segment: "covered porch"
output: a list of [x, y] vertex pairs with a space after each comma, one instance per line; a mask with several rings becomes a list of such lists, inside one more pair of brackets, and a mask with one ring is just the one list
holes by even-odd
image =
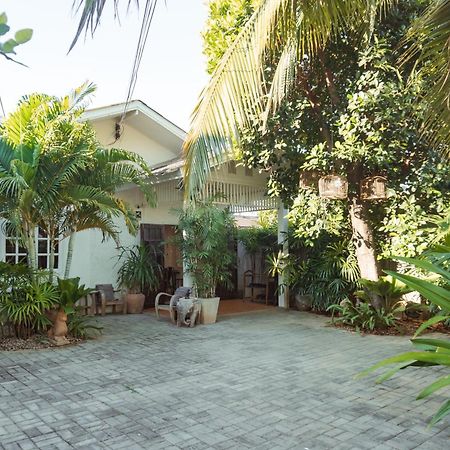
[[[289, 253], [286, 239], [288, 224], [286, 216], [288, 212], [277, 198], [269, 197], [267, 193], [267, 175], [241, 166], [234, 161], [232, 161], [212, 169], [209, 179], [200, 194], [200, 199], [208, 199], [213, 198], [215, 204], [229, 209], [234, 214], [250, 213], [267, 210], [278, 210], [278, 243], [282, 246], [284, 254]], [[184, 192], [182, 183], [183, 177], [183, 160], [177, 159], [153, 168], [153, 172], [156, 177], [156, 190], [158, 202], [157, 208], [165, 210], [171, 208], [182, 209], [184, 200]], [[271, 291], [277, 291], [277, 297], [275, 301], [268, 301], [268, 286], [263, 294], [265, 306], [270, 303], [283, 308], [289, 308], [289, 294], [282, 277], [278, 277], [276, 287], [270, 286]], [[245, 291], [246, 287], [244, 279], [243, 292], [239, 297], [248, 300], [233, 304], [238, 311], [249, 309], [246, 305], [251, 304]], [[183, 267], [178, 267], [182, 274], [182, 286], [192, 286], [192, 281], [188, 273]], [[238, 273], [238, 280], [242, 291], [242, 273]], [[233, 300], [237, 301], [237, 288]], [[226, 308], [230, 309], [229, 303]], [[252, 297], [254, 297], [252, 288]]]

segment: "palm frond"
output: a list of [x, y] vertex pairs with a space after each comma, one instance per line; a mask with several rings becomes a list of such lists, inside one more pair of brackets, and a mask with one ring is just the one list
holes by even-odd
[[[424, 129], [430, 136], [432, 143], [450, 146], [450, 0], [434, 0], [426, 11], [412, 26], [404, 43], [410, 46], [401, 59], [403, 63], [416, 59], [422, 74], [430, 80], [430, 85], [425, 97], [426, 107], [424, 119]], [[448, 146], [446, 152], [450, 157]]]
[[[69, 53], [71, 51], [84, 31], [86, 35], [89, 31], [93, 36], [100, 22], [107, 0], [74, 0], [72, 8], [77, 13], [81, 12], [79, 24], [74, 38], [69, 49]], [[118, 0], [112, 0], [108, 3], [113, 3], [115, 15], [118, 18], [118, 8], [120, 1]], [[139, 0], [134, 0], [135, 4], [139, 7]], [[128, 0], [128, 6], [130, 6], [133, 0]]]

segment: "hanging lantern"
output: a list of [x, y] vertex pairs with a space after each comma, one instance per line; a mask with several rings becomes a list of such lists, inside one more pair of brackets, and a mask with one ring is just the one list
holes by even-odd
[[386, 178], [379, 176], [373, 176], [365, 178], [361, 181], [360, 196], [361, 200], [378, 200], [387, 198], [386, 189]]
[[320, 197], [332, 199], [346, 199], [348, 195], [348, 184], [347, 180], [343, 177], [338, 175], [327, 175], [319, 179], [319, 193]]
[[316, 188], [319, 175], [317, 171], [303, 170], [305, 171], [300, 171], [299, 176], [299, 188], [301, 189]]

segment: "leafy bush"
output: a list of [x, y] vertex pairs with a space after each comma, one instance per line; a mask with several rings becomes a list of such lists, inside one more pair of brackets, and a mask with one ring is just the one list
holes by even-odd
[[74, 337], [84, 339], [89, 339], [97, 336], [102, 333], [103, 327], [100, 326], [91, 322], [92, 319], [90, 317], [81, 315], [76, 311], [69, 315], [67, 323], [68, 329], [69, 334]]
[[66, 314], [74, 313], [75, 311], [74, 304], [81, 298], [87, 295], [92, 290], [84, 287], [86, 285], [80, 285], [80, 277], [75, 278], [65, 279], [58, 278], [57, 282], [58, 286], [58, 299], [57, 303], [59, 307], [63, 309]]
[[12, 328], [14, 335], [21, 338], [28, 337], [35, 332], [44, 330], [51, 322], [46, 316], [45, 312], [56, 304], [58, 299], [58, 293], [56, 287], [46, 282], [42, 282], [42, 273], [33, 271], [26, 266], [21, 264], [13, 265], [6, 263], [0, 263], [0, 325]]
[[230, 266], [234, 263], [235, 251], [230, 245], [235, 236], [235, 225], [233, 216], [229, 210], [215, 205], [211, 199], [207, 201], [191, 203], [180, 214], [176, 238], [187, 270], [193, 278], [195, 296], [206, 298], [214, 297], [217, 284], [220, 282], [225, 283], [230, 283]]
[[[372, 306], [369, 301], [361, 301], [354, 304], [349, 300], [345, 300], [340, 304], [331, 305], [327, 310], [332, 311], [333, 315], [332, 319], [334, 323], [340, 323], [354, 327], [356, 331], [372, 331], [376, 329], [382, 329], [395, 326], [396, 320], [396, 314], [404, 310], [400, 308], [387, 312], [383, 309], [385, 308], [377, 309]], [[336, 317], [336, 312], [339, 315]]]
[[313, 299], [312, 308], [317, 311], [326, 311], [329, 306], [352, 298], [354, 292], [359, 286], [358, 282], [360, 274], [352, 243], [347, 240], [339, 240], [329, 237], [319, 240], [314, 248], [302, 248], [295, 236], [292, 243], [290, 243], [291, 254], [286, 258], [282, 253], [268, 257], [267, 260], [271, 268], [270, 274], [283, 274], [286, 284], [290, 286], [291, 291], [303, 295], [311, 295]]
[[377, 296], [381, 301], [382, 308], [387, 312], [394, 312], [392, 311], [400, 312], [401, 305], [399, 303], [403, 295], [404, 295], [412, 291], [409, 287], [395, 279], [388, 277], [383, 277], [376, 281], [364, 279], [360, 279], [360, 283], [364, 289], [355, 292], [356, 297], [366, 302], [371, 302], [372, 296]]
[[142, 244], [133, 246], [129, 248], [122, 248], [122, 252], [119, 256], [119, 261], [123, 261], [118, 271], [118, 280], [119, 285], [128, 288], [131, 293], [143, 293], [148, 289], [153, 289], [158, 287], [159, 283], [159, 278], [161, 274], [161, 267], [157, 262], [155, 252], [148, 246]]

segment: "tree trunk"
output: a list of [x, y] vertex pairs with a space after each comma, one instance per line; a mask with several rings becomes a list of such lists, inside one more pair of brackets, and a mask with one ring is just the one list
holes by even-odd
[[69, 278], [72, 260], [73, 258], [73, 253], [76, 231], [75, 231], [70, 234], [68, 245], [67, 255], [65, 268], [64, 277], [65, 279]]
[[27, 227], [27, 244], [28, 257], [27, 255], [28, 260], [28, 264], [31, 269], [36, 270], [37, 270], [36, 251], [35, 232], [34, 228], [31, 228]]
[[50, 251], [49, 258], [49, 283], [53, 283], [54, 274], [55, 260], [55, 250], [54, 252], [55, 244], [55, 240], [53, 236], [49, 236]]
[[[378, 281], [379, 277], [379, 271], [374, 243], [373, 233], [367, 215], [367, 207], [364, 202], [355, 197], [350, 199], [350, 214], [353, 236], [353, 240], [355, 245], [357, 261], [360, 269], [361, 277], [373, 281]], [[372, 305], [377, 308], [382, 308], [381, 299], [377, 296], [371, 296]]]

